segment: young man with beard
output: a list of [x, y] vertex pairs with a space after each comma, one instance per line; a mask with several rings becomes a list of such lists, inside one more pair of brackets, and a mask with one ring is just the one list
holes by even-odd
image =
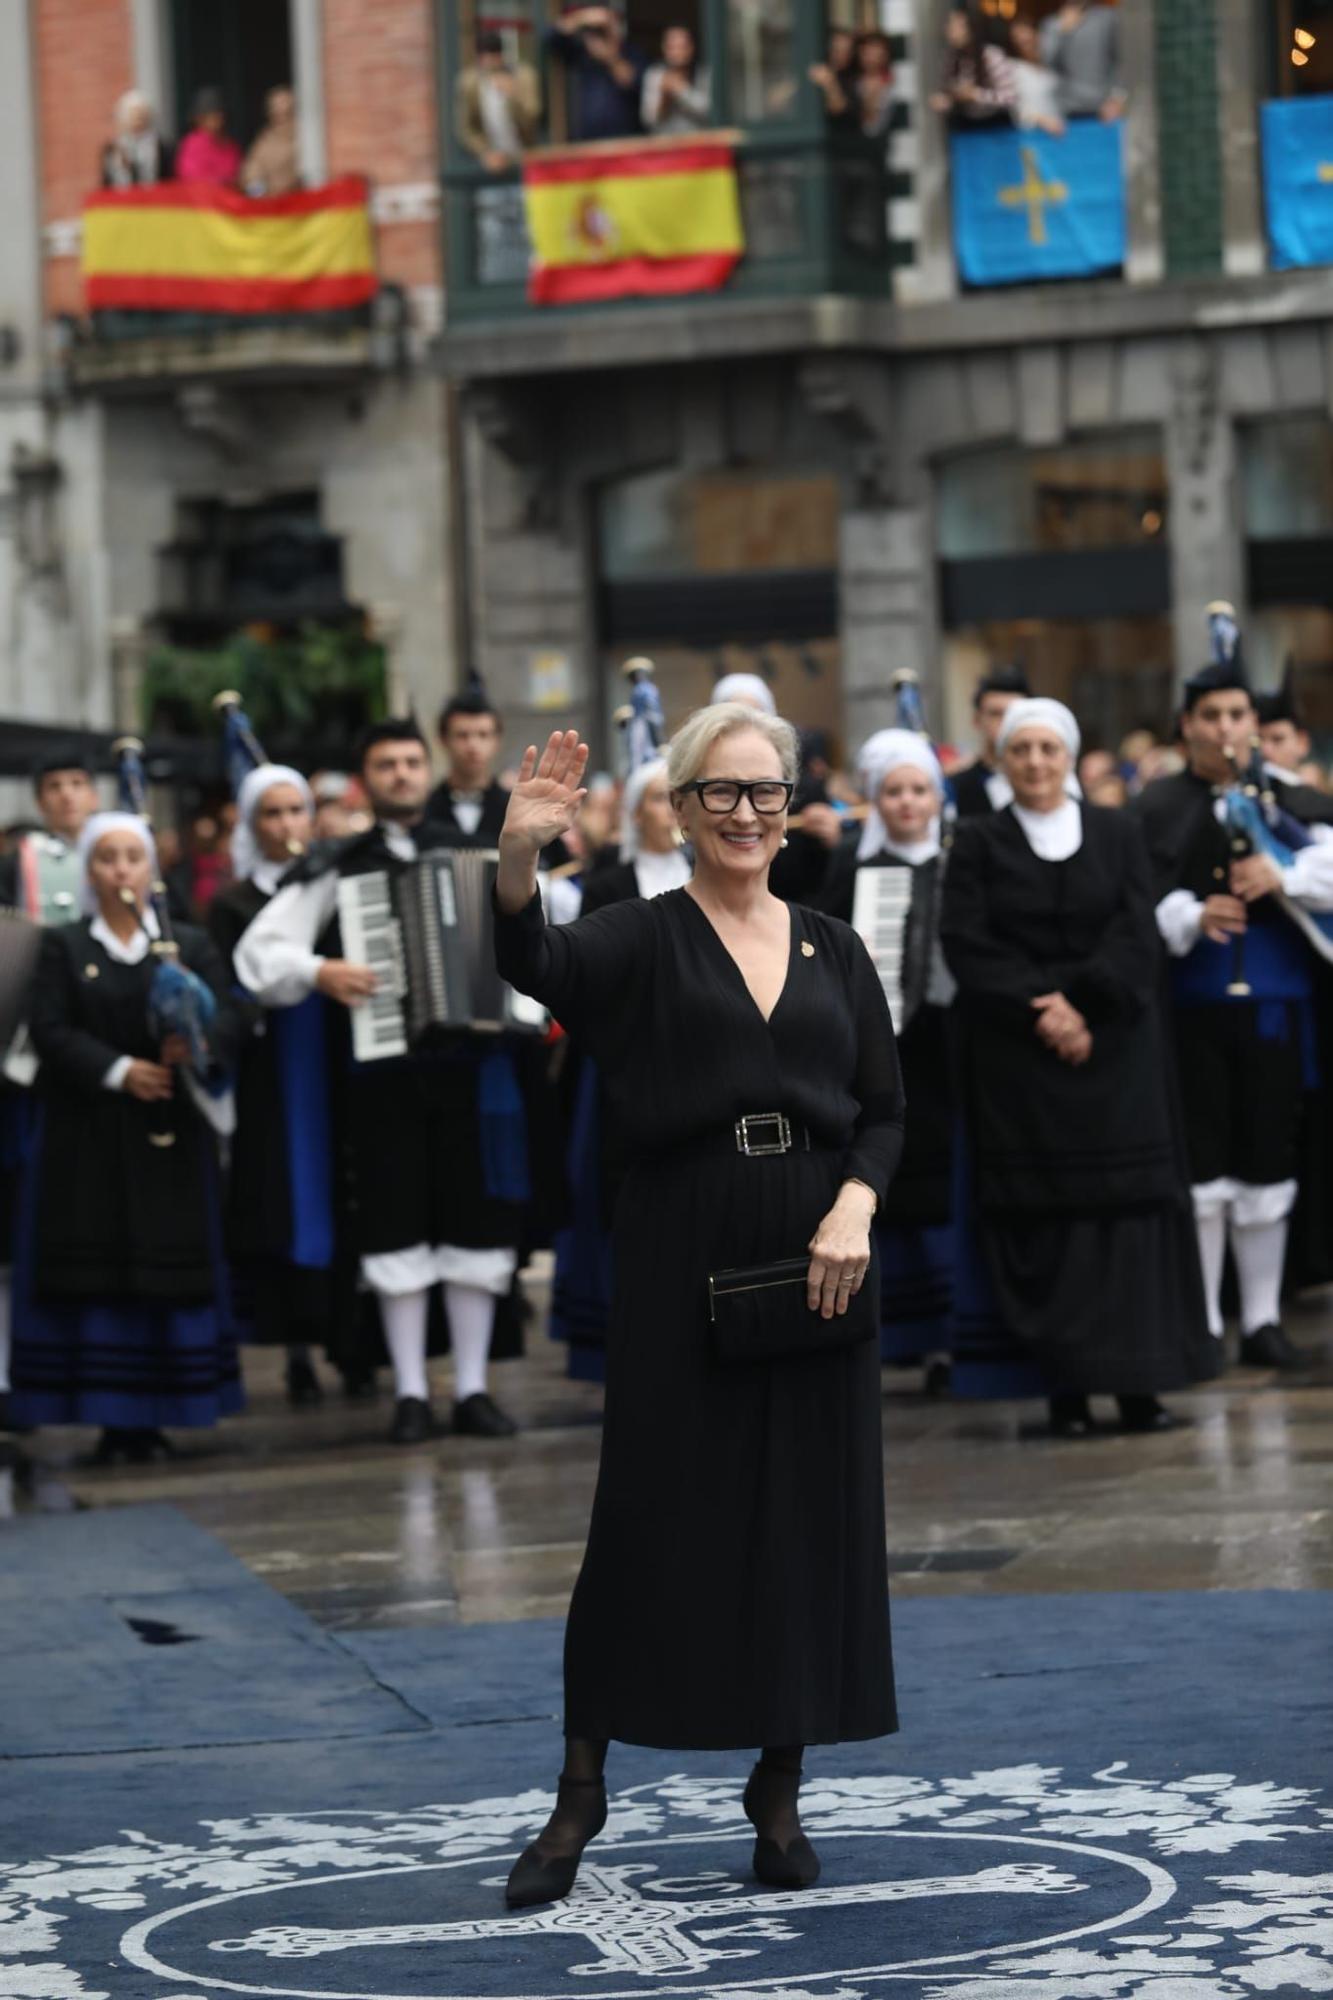
[[[392, 1441], [410, 1445], [435, 1434], [425, 1373], [430, 1295], [442, 1283], [455, 1371], [454, 1432], [485, 1437], [510, 1436], [516, 1427], [487, 1393], [487, 1371], [497, 1302], [511, 1293], [527, 1201], [526, 1162], [512, 1160], [513, 1129], [524, 1120], [519, 1085], [503, 1042], [464, 1031], [433, 1031], [408, 1054], [369, 1062], [352, 1060], [347, 1029], [337, 1070], [338, 1123], [348, 1178], [343, 1221], [353, 1238], [365, 1284], [375, 1293], [397, 1386]], [[340, 882], [369, 872], [398, 876], [429, 851], [470, 843], [466, 834], [427, 817], [432, 775], [426, 743], [414, 719], [374, 724], [362, 737], [356, 766], [376, 820], [370, 831], [310, 854], [246, 932], [236, 949], [236, 969], [245, 986], [266, 1006], [293, 1005], [317, 990], [347, 1014], [370, 1001], [377, 984], [375, 971], [344, 956], [338, 917]], [[487, 1120], [504, 1119], [510, 1149], [497, 1169], [495, 1134]]]

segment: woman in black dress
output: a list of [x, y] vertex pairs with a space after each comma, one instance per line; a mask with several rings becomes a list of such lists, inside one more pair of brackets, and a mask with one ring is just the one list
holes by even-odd
[[[868, 810], [858, 844], [845, 843], [832, 857], [819, 907], [856, 926], [873, 952], [882, 946], [898, 966], [893, 1004], [908, 1112], [902, 1164], [875, 1226], [881, 1266], [881, 1359], [890, 1366], [924, 1365], [927, 1390], [942, 1394], [949, 1381], [948, 1347], [956, 1252], [953, 1225], [953, 1136], [955, 1113], [949, 1034], [954, 984], [942, 957], [938, 926], [946, 858], [943, 842], [944, 776], [928, 740], [913, 731], [892, 727], [878, 732], [863, 745], [856, 763]], [[879, 893], [886, 886], [903, 890], [891, 903]]]
[[1089, 1394], [1114, 1394], [1126, 1431], [1169, 1429], [1179, 1421], [1157, 1401], [1158, 1392], [1211, 1377], [1218, 1365], [1208, 1330], [1183, 1161], [1175, 1125], [1159, 1007], [1159, 947], [1142, 829], [1124, 813], [1084, 805], [1066, 791], [1079, 746], [1077, 724], [1062, 704], [1037, 698], [1010, 707], [999, 740], [1003, 770], [1014, 790], [1012, 805], [957, 827], [945, 884], [941, 940], [957, 984], [960, 1081], [989, 1304], [955, 1340], [954, 1388], [966, 1394], [971, 1378], [1002, 1394], [1020, 1390], [1024, 1359], [1051, 1400], [1051, 1427], [1060, 1436], [1087, 1436], [1092, 1428]]
[[[335, 1279], [330, 1098], [323, 999], [316, 994], [291, 1009], [265, 1009], [248, 1000], [236, 1084], [237, 1120], [226, 1199], [226, 1230], [243, 1338], [251, 1344], [286, 1347], [286, 1389], [293, 1408], [318, 1404], [322, 1393], [309, 1350], [317, 1343], [344, 1349], [335, 1336], [338, 1304], [352, 1298], [355, 1279]], [[234, 879], [209, 905], [208, 929], [234, 983], [236, 946], [312, 839], [314, 800], [306, 779], [292, 767], [262, 763], [247, 774], [237, 793], [237, 821], [230, 846]]]
[[[605, 1821], [603, 1762], [609, 1740], [672, 1748], [765, 1747], [745, 1792], [761, 1880], [808, 1887], [819, 1871], [796, 1810], [803, 1745], [878, 1737], [896, 1727], [888, 1621], [872, 1216], [885, 1195], [902, 1145], [903, 1102], [892, 1028], [881, 986], [860, 940], [836, 920], [779, 902], [767, 887], [797, 769], [789, 726], [728, 703], [699, 711], [673, 741], [669, 771], [680, 827], [696, 853], [691, 885], [651, 900], [629, 900], [563, 927], [545, 927], [535, 885], [538, 852], [576, 818], [588, 752], [572, 732], [526, 754], [501, 836], [496, 955], [505, 979], [542, 1000], [593, 1051], [617, 1125], [635, 1151], [613, 1217], [615, 1272], [601, 1469], [584, 1566], [572, 1602], [566, 1644], [566, 1759], [555, 1814], [509, 1878], [511, 1903], [548, 1901], [569, 1891], [583, 1847]], [[709, 1276], [791, 1259], [796, 1284], [746, 1296], [756, 1341], [790, 1349], [778, 1358], [723, 1359], [725, 1305], [710, 1328]]]
[[158, 869], [151, 835], [143, 820], [113, 812], [90, 819], [81, 839], [86, 919], [45, 933], [30, 1009], [30, 1030], [38, 1058], [39, 1137], [33, 1171], [25, 1186], [15, 1297], [14, 1413], [23, 1424], [101, 1424], [98, 1460], [146, 1461], [169, 1450], [163, 1427], [208, 1427], [243, 1404], [222, 1265], [215, 1134], [207, 1114], [235, 1048], [237, 1024], [220, 962], [206, 935], [187, 925], [177, 931], [180, 961], [205, 987], [207, 1072], [191, 1071], [185, 1037], [157, 1033], [148, 1019], [156, 920], [147, 899]]

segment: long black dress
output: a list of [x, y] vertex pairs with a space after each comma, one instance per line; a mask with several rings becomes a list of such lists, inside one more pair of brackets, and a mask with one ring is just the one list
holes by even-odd
[[[104, 1078], [120, 1056], [157, 1061], [158, 1047], [147, 1020], [152, 961], [128, 965], [109, 955], [83, 922], [45, 933], [29, 1018], [38, 1056], [39, 1141], [25, 1193], [15, 1291], [14, 1414], [23, 1423], [94, 1423], [119, 1428], [209, 1425], [243, 1404], [222, 1261], [215, 1139], [180, 1081], [169, 1105], [143, 1103], [124, 1091], [105, 1088]], [[211, 988], [219, 1004], [208, 1034], [214, 1061], [225, 1069], [234, 1054], [237, 1024], [218, 957], [203, 932], [183, 925], [177, 933], [181, 960]]]
[[[1035, 1358], [1047, 1393], [1150, 1394], [1207, 1378], [1218, 1372], [1217, 1344], [1208, 1333], [1180, 1135], [1173, 1114], [1158, 993], [1159, 952], [1145, 846], [1139, 827], [1123, 813], [1083, 806], [1081, 848], [1062, 862], [1037, 857], [1012, 808], [958, 826], [946, 875], [941, 931], [945, 954], [958, 985], [959, 1076], [986, 1266], [1014, 1353]], [[1083, 1013], [1093, 1034], [1093, 1054], [1083, 1067], [1069, 1067], [1036, 1037], [1032, 999], [1059, 990]], [[994, 1335], [960, 1330], [955, 1352], [955, 1387], [967, 1387], [967, 1367], [1003, 1362]]]
[[[737, 966], [698, 904], [684, 890], [620, 904], [566, 926], [546, 928], [537, 898], [521, 916], [497, 918], [497, 959], [506, 980], [541, 999], [593, 1052], [619, 1129], [637, 1149], [614, 1212], [615, 1277], [601, 1469], [584, 1566], [572, 1602], [566, 1644], [566, 1732], [577, 1736], [683, 1749], [868, 1739], [896, 1727], [888, 1621], [878, 1351], [874, 1342], [756, 1365], [721, 1364], [710, 1347], [705, 1284], [710, 1271], [802, 1255], [844, 1177], [859, 1177], [884, 1197], [901, 1149], [903, 1102], [893, 1034], [881, 987], [861, 942], [838, 922], [793, 906], [787, 985], [766, 1023]], [[812, 1149], [748, 1159], [735, 1150], [733, 1124], [743, 1114], [778, 1110], [814, 1135]]]
[[955, 1109], [950, 1030], [952, 982], [940, 959], [939, 921], [945, 858], [942, 852], [913, 865], [887, 849], [859, 862], [854, 847], [844, 846], [831, 859], [819, 907], [850, 923], [860, 869], [905, 868], [911, 876], [911, 897], [903, 930], [902, 1007], [898, 1045], [908, 1109], [902, 1158], [889, 1195], [874, 1224], [881, 1260], [881, 1352], [884, 1362], [900, 1365], [943, 1350], [948, 1343], [956, 1251], [953, 1227], [953, 1169]]
[[[325, 1000], [313, 994], [296, 1008], [265, 1010], [247, 999], [241, 1011], [245, 1027], [236, 1073], [236, 1131], [232, 1142], [225, 1207], [227, 1248], [236, 1284], [236, 1306], [244, 1339], [258, 1345], [322, 1344], [340, 1364], [351, 1360], [358, 1319], [355, 1263], [338, 1240], [335, 1224], [335, 1171]], [[271, 898], [251, 880], [230, 883], [210, 904], [207, 928], [235, 984], [234, 954], [241, 937]]]

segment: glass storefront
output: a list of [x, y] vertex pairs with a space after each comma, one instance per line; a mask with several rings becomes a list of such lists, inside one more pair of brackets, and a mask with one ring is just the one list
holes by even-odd
[[1244, 426], [1239, 437], [1240, 484], [1247, 559], [1250, 612], [1246, 636], [1255, 682], [1262, 687], [1276, 686], [1290, 666], [1294, 671], [1300, 704], [1326, 755], [1333, 744], [1333, 423], [1301, 415]]
[[597, 505], [599, 608], [606, 755], [612, 740], [610, 717], [625, 695], [619, 668], [627, 657], [645, 653], [654, 658], [669, 729], [708, 699], [717, 677], [735, 671], [758, 673], [772, 689], [780, 711], [798, 724], [836, 726], [842, 709], [837, 599], [839, 491], [833, 476], [812, 471], [765, 473], [730, 469], [696, 473], [671, 469], [637, 475], [602, 488]]
[[1090, 740], [1111, 745], [1134, 727], [1166, 728], [1172, 705], [1171, 595], [1168, 545], [1169, 501], [1160, 441], [1154, 431], [1127, 431], [1112, 441], [1075, 441], [1046, 451], [1004, 447], [943, 460], [937, 468], [936, 500], [947, 734], [961, 746], [971, 743], [971, 689], [988, 664], [1010, 662], [1023, 666], [1035, 690], [1068, 702], [1084, 721]]

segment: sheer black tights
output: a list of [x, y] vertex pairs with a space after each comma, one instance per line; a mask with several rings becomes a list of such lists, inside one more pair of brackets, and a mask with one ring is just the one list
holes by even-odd
[[563, 1771], [560, 1776], [556, 1807], [535, 1844], [542, 1861], [577, 1857], [590, 1840], [603, 1829], [606, 1819], [606, 1798], [603, 1774], [608, 1745], [605, 1741], [568, 1737]]
[[747, 1784], [744, 1796], [744, 1809], [760, 1838], [772, 1840], [784, 1853], [801, 1833], [798, 1799], [802, 1770], [803, 1746], [768, 1747], [763, 1750]]

